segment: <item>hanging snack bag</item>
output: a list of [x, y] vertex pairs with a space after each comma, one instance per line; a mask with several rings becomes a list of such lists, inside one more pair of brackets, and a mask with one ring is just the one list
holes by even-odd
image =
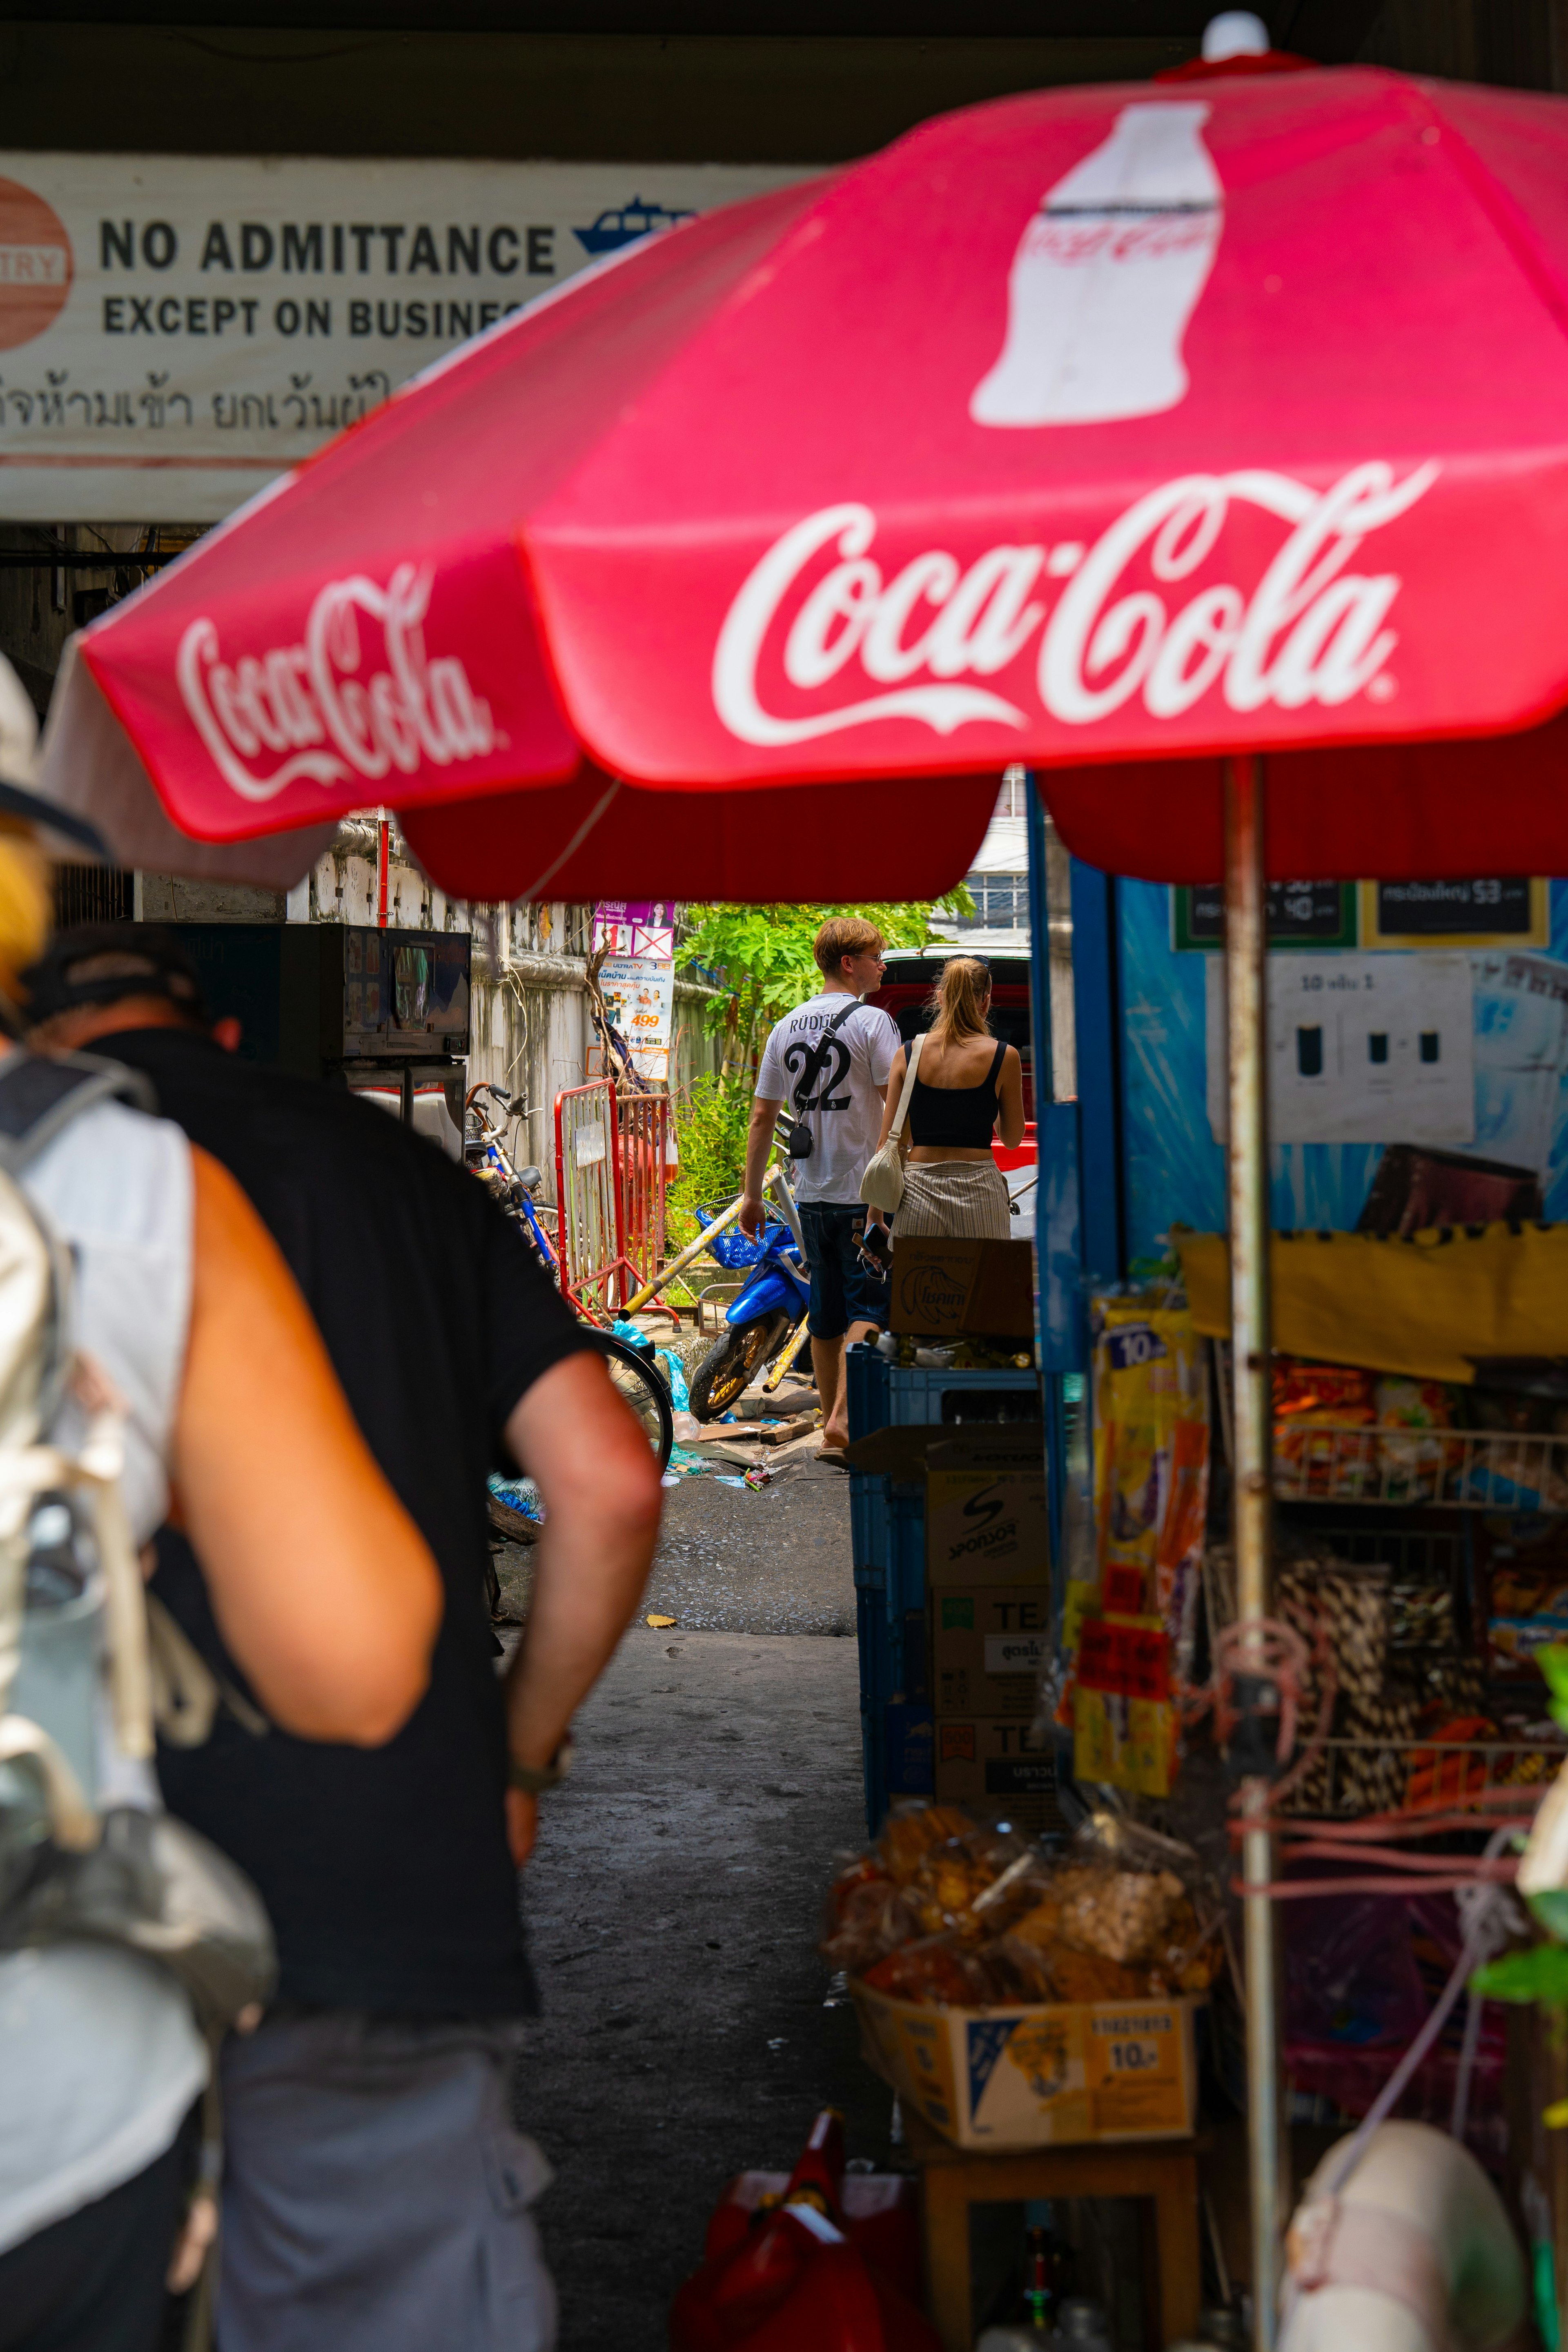
[[1188, 1673], [1207, 1496], [1208, 1434], [1206, 1355], [1185, 1308], [1152, 1308], [1135, 1300], [1102, 1297], [1094, 1301], [1093, 1403], [1096, 1518], [1101, 1610], [1107, 1616], [1155, 1616], [1174, 1646], [1176, 1672], [1184, 1679]]
[[1086, 1617], [1080, 1625], [1073, 1697], [1074, 1776], [1078, 1780], [1157, 1797], [1168, 1796], [1174, 1775], [1179, 1723], [1170, 1679], [1171, 1640], [1158, 1618]]
[[[1447, 1388], [1442, 1382], [1380, 1377], [1375, 1385], [1376, 1419], [1379, 1426], [1378, 1452], [1386, 1498], [1412, 1504], [1442, 1500], [1446, 1471], [1462, 1463], [1463, 1442], [1416, 1433], [1447, 1430], [1454, 1425], [1454, 1414]], [[1408, 1435], [1386, 1433], [1392, 1431], [1414, 1433]]]
[[1284, 1490], [1293, 1498], [1353, 1499], [1376, 1488], [1379, 1473], [1378, 1442], [1373, 1432], [1377, 1417], [1373, 1375], [1358, 1368], [1308, 1362], [1282, 1355], [1275, 1360], [1272, 1375], [1275, 1470]]

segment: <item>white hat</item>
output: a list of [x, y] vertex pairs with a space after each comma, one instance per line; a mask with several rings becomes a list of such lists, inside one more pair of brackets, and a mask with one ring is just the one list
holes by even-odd
[[0, 813], [19, 816], [107, 863], [110, 856], [100, 834], [89, 822], [40, 796], [37, 789], [37, 754], [39, 728], [32, 701], [11, 663], [0, 655]]
[[38, 725], [32, 701], [11, 663], [0, 655], [0, 781], [29, 791], [35, 788]]

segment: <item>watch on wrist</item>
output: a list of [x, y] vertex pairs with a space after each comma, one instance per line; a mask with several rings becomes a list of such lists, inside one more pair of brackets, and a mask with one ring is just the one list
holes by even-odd
[[535, 1796], [555, 1786], [563, 1779], [571, 1765], [573, 1751], [572, 1740], [567, 1737], [563, 1739], [548, 1762], [542, 1767], [530, 1767], [513, 1760], [509, 1764], [508, 1785], [511, 1789]]

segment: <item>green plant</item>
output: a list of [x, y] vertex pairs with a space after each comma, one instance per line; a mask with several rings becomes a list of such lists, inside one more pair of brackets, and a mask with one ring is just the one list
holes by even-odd
[[695, 1237], [700, 1228], [695, 1208], [727, 1203], [741, 1188], [752, 1100], [743, 1089], [723, 1087], [718, 1077], [704, 1072], [672, 1106], [679, 1156], [679, 1175], [667, 1194], [667, 1248], [671, 1255]]
[[688, 908], [689, 933], [677, 953], [679, 964], [722, 970], [730, 994], [708, 1006], [708, 1026], [726, 1033], [725, 1083], [753, 1067], [770, 1030], [782, 1014], [814, 993], [822, 982], [812, 954], [815, 937], [822, 923], [835, 916], [859, 915], [879, 927], [886, 945], [920, 949], [935, 938], [931, 919], [936, 913], [972, 915], [974, 905], [963, 885], [934, 904], [894, 903], [857, 906], [720, 904]]

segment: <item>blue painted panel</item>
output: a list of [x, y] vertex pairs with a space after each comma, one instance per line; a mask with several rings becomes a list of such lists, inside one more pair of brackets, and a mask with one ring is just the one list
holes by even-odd
[[[1205, 953], [1172, 949], [1170, 892], [1165, 886], [1125, 879], [1116, 886], [1115, 973], [1119, 984], [1127, 1254], [1131, 1259], [1157, 1256], [1173, 1221], [1207, 1231], [1223, 1231], [1226, 1216], [1224, 1153], [1212, 1136], [1205, 1109]], [[1280, 1230], [1352, 1229], [1365, 1202], [1384, 1147], [1362, 1143], [1276, 1145], [1271, 1153], [1271, 1222]], [[1503, 1097], [1509, 1055], [1493, 1045], [1497, 995], [1481, 983], [1477, 995], [1477, 1150], [1511, 1161], [1524, 1156], [1494, 1141], [1496, 1105]], [[1101, 1178], [1097, 1141], [1107, 1114], [1079, 1079], [1084, 1097], [1083, 1186], [1087, 1262], [1099, 1272], [1103, 1246], [1095, 1237]], [[1558, 1084], [1542, 1182], [1547, 1217], [1568, 1219], [1568, 1067]], [[1554, 958], [1568, 986], [1568, 881], [1551, 883], [1551, 947], [1523, 951], [1543, 965]], [[1085, 965], [1079, 961], [1078, 872], [1074, 867], [1075, 965], [1078, 969], [1079, 1053], [1086, 1052]], [[1084, 899], [1091, 919], [1100, 903], [1087, 885], [1103, 879], [1085, 870]], [[1099, 1018], [1099, 1003], [1088, 1009], [1090, 1035]]]
[[1116, 887], [1114, 879], [1073, 859], [1071, 875], [1082, 1245], [1085, 1269], [1099, 1280], [1119, 1280], [1123, 1274], [1122, 1177], [1118, 1057]]
[[1087, 1361], [1079, 1178], [1079, 1105], [1069, 1102], [1047, 1105], [1038, 1127], [1039, 1160], [1037, 1235], [1039, 1278], [1042, 1366], [1048, 1374], [1083, 1370]]

